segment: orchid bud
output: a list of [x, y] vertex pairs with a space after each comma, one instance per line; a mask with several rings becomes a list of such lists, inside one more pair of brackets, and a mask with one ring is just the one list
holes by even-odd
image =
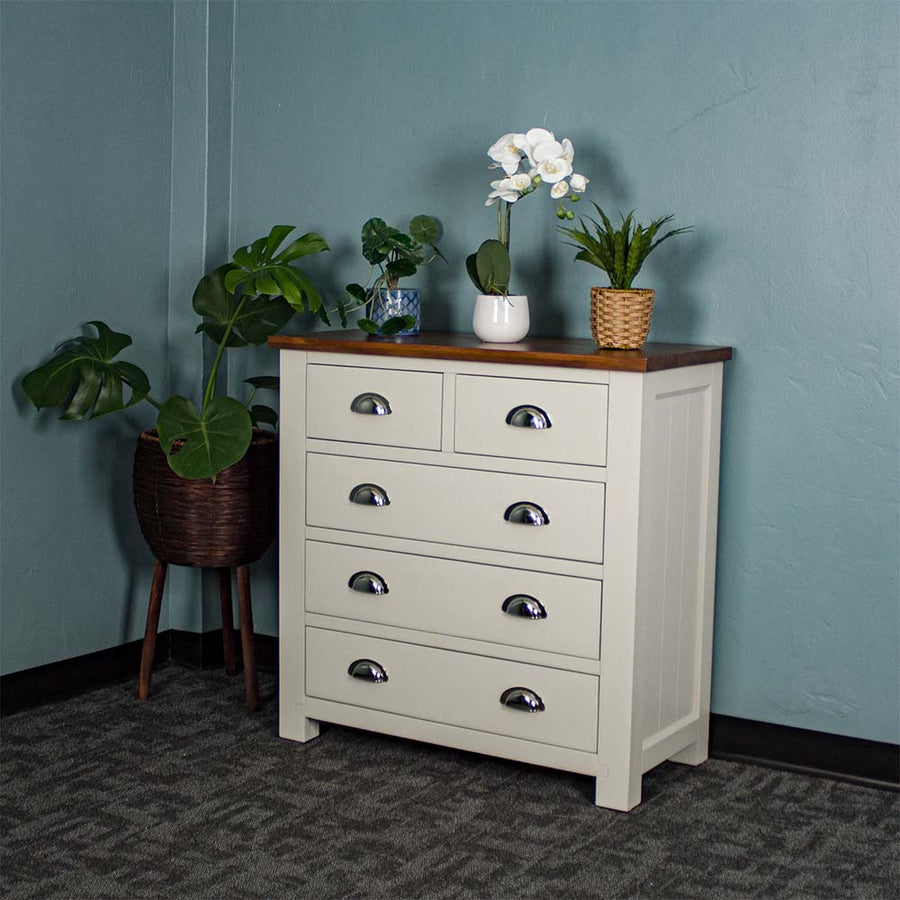
[[556, 215], [558, 219], [565, 219], [567, 216], [565, 211], [561, 206], [556, 209]]
[[574, 219], [574, 215], [573, 211], [569, 210], [565, 212], [565, 218], [569, 220], [573, 220]]
[[574, 193], [570, 195], [569, 200], [572, 202], [578, 202], [580, 198], [578, 195]]
[[533, 178], [533, 184], [536, 186], [542, 183], [542, 179], [540, 175], [536, 174]]

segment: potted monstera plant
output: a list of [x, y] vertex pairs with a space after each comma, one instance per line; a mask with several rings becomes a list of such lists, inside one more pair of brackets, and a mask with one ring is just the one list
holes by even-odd
[[302, 257], [330, 249], [320, 235], [308, 232], [282, 247], [295, 228], [276, 225], [269, 234], [236, 251], [231, 260], [200, 279], [193, 295], [193, 309], [202, 319], [195, 332], [216, 344], [216, 353], [200, 403], [179, 394], [162, 400], [153, 396], [148, 376], [140, 367], [119, 357], [133, 339], [98, 320], [87, 323], [97, 334], [78, 336], [58, 346], [52, 358], [26, 375], [21, 384], [35, 408], [60, 407], [62, 421], [84, 421], [147, 403], [156, 410], [155, 427], [140, 433], [135, 453], [133, 476], [134, 497], [140, 528], [156, 559], [138, 695], [148, 697], [159, 612], [167, 565], [174, 564], [220, 569], [226, 670], [234, 671], [231, 625], [230, 568], [237, 569], [248, 705], [253, 710], [258, 702], [247, 567], [262, 555], [274, 539], [277, 522], [277, 438], [273, 430], [277, 416], [272, 408], [255, 402], [257, 391], [277, 388], [276, 377], [247, 378], [248, 396], [242, 400], [217, 391], [217, 376], [226, 351], [265, 343], [269, 336], [282, 330], [296, 312], [311, 311], [328, 320], [322, 298], [308, 278], [293, 263]]
[[361, 253], [377, 273], [369, 286], [353, 283], [345, 286], [349, 307], [339, 309], [342, 321], [346, 322], [346, 313], [363, 307], [367, 313], [355, 323], [372, 337], [414, 336], [418, 333], [421, 319], [420, 293], [418, 288], [399, 286], [400, 279], [414, 276], [420, 267], [428, 264], [438, 257], [444, 258], [436, 243], [440, 238], [442, 229], [437, 219], [428, 215], [417, 215], [410, 222], [406, 233], [375, 216], [365, 222], [361, 231]]

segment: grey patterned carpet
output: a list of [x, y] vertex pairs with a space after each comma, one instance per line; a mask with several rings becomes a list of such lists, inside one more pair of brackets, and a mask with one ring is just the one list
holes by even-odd
[[715, 759], [697, 769], [666, 764], [644, 778], [644, 803], [629, 815], [594, 808], [591, 781], [587, 778], [332, 726], [307, 746], [276, 738], [274, 680], [261, 675], [263, 711], [250, 717], [243, 706], [243, 679], [171, 666], [155, 673], [152, 700], [138, 703], [134, 683], [115, 686], [3, 719], [0, 894], [11, 900], [63, 898], [570, 898], [896, 898], [900, 893], [897, 794]]

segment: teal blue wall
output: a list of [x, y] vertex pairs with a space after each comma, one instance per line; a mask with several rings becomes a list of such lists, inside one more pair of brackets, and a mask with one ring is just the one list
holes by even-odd
[[[425, 327], [468, 329], [473, 299], [461, 259], [494, 230], [493, 212], [482, 205], [491, 178], [484, 150], [500, 132], [543, 125], [574, 139], [577, 169], [592, 178], [590, 195], [614, 210], [635, 208], [645, 217], [672, 212], [695, 232], [666, 244], [647, 264], [641, 282], [658, 290], [652, 339], [734, 344], [737, 353], [726, 375], [713, 709], [720, 713], [880, 740], [898, 741], [900, 486], [898, 187], [900, 10], [895, 3], [705, 2], [468, 3], [448, 2], [239, 2], [235, 5], [178, 4], [175, 39], [174, 173], [191, 199], [183, 219], [184, 192], [174, 194], [172, 230], [212, 247], [252, 239], [279, 221], [321, 231], [334, 250], [306, 266], [330, 292], [367, 274], [357, 246], [358, 227], [371, 214], [399, 221], [424, 211], [442, 218], [449, 266], [433, 265], [420, 280], [428, 293]], [[535, 333], [587, 336], [587, 292], [596, 277], [555, 240], [550, 198], [535, 194], [514, 210], [512, 240], [517, 287], [530, 295]], [[35, 482], [36, 461], [9, 475], [6, 428], [57, 460], [63, 428], [36, 421], [17, 405], [4, 419], [4, 529], [9, 521], [9, 481]], [[23, 573], [4, 579], [4, 632], [26, 621], [26, 613], [6, 614], [34, 598], [25, 573], [47, 562], [47, 523], [36, 522], [28, 536], [43, 551], [19, 564]], [[4, 385], [45, 345], [46, 332], [66, 331], [56, 310], [35, 317], [19, 362], [10, 366], [4, 326]], [[253, 578], [258, 630], [276, 632], [272, 558]], [[208, 62], [195, 73], [213, 100], [208, 115], [201, 95], [179, 106], [178, 76], [194, 50]], [[169, 316], [195, 262], [175, 247], [170, 255]], [[232, 139], [198, 151], [198, 120], [219, 129], [226, 103]], [[276, 367], [264, 348], [235, 361], [228, 380]], [[102, 440], [67, 436], [67, 455], [82, 472]], [[178, 587], [171, 606], [177, 628], [196, 621], [189, 592]], [[96, 569], [76, 585], [80, 604], [95, 608]], [[42, 639], [57, 656], [73, 655], [76, 645], [53, 636]], [[116, 534], [96, 500], [91, 527]], [[42, 99], [40, 90], [22, 78], [20, 102]], [[15, 512], [36, 518], [25, 484]], [[36, 488], [57, 522], [61, 508], [46, 488]], [[179, 157], [180, 140], [188, 159], [198, 152], [207, 162], [195, 170]], [[56, 553], [74, 553], [68, 532], [57, 537]], [[18, 658], [33, 666], [45, 660], [34, 646]], [[150, 15], [143, 4], [123, 4], [131, 16]], [[147, 125], [142, 119], [126, 133], [125, 145]], [[80, 57], [59, 63], [79, 75]], [[77, 162], [61, 158], [63, 173], [77, 172]], [[116, 565], [128, 572], [131, 559], [120, 553]], [[66, 250], [61, 257], [74, 269], [77, 255]]]
[[29, 408], [16, 382], [60, 342], [79, 333], [83, 323], [96, 318], [134, 336], [133, 358], [144, 365], [156, 391], [165, 391], [170, 192], [172, 11], [169, 3], [3, 2], [0, 6], [0, 100], [2, 107], [2, 234], [0, 238], [0, 423], [0, 499], [2, 503], [0, 659], [4, 673], [87, 653], [134, 639], [142, 635], [152, 560], [140, 536], [131, 504], [130, 457], [138, 430], [153, 423], [152, 407], [82, 426], [60, 423]]
[[[237, 28], [242, 42], [235, 73], [234, 226], [249, 237], [274, 219], [321, 230], [335, 249], [322, 271], [333, 287], [366, 274], [354, 233], [371, 214], [399, 221], [423, 211], [444, 220], [449, 266], [428, 269], [425, 326], [469, 329], [473, 290], [463, 274], [462, 257], [495, 229], [493, 211], [482, 206], [490, 178], [485, 150], [499, 133], [542, 125], [574, 139], [577, 169], [591, 178], [591, 194], [606, 206], [652, 216], [672, 211], [695, 232], [667, 243], [648, 263], [641, 281], [659, 292], [651, 339], [734, 344], [735, 360], [727, 366], [713, 707], [719, 713], [881, 740], [899, 740], [898, 511], [898, 287], [899, 6], [889, 3], [642, 3], [239, 3]], [[550, 198], [534, 195], [513, 209], [512, 245], [517, 288], [529, 294], [534, 333], [588, 336], [587, 297], [594, 276], [555, 241]]]

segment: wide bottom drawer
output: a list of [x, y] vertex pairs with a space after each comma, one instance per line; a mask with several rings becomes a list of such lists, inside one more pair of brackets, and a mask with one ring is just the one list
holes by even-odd
[[594, 676], [317, 628], [306, 628], [306, 689], [309, 696], [571, 749], [595, 752], [597, 747], [598, 679]]

